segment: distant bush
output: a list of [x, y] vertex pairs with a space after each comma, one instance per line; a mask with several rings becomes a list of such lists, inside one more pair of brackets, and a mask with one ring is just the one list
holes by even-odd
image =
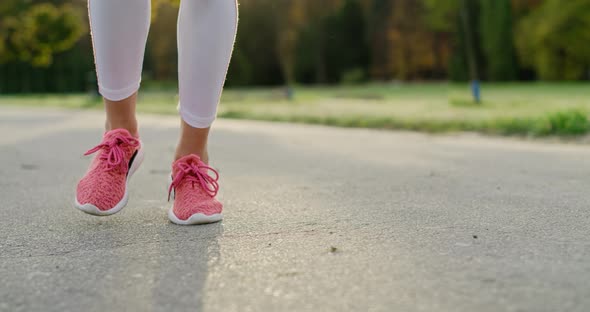
[[486, 132], [497, 133], [509, 135], [552, 136], [550, 135], [567, 136], [583, 135], [590, 131], [590, 124], [586, 113], [581, 110], [568, 110], [549, 113], [544, 116], [536, 118], [518, 118], [495, 120], [484, 126]]
[[364, 69], [359, 67], [354, 69], [348, 70], [343, 72], [341, 76], [340, 83], [345, 84], [357, 84], [362, 83], [366, 81], [366, 74]]
[[587, 133], [590, 129], [588, 118], [586, 113], [580, 110], [569, 110], [571, 111], [566, 111], [551, 113], [539, 120], [536, 128], [534, 129], [537, 135], [579, 135]]

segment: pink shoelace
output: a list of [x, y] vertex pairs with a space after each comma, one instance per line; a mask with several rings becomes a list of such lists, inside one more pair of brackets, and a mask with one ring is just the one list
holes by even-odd
[[91, 149], [87, 151], [84, 155], [87, 156], [96, 152], [97, 152], [101, 149], [105, 151], [101, 154], [100, 159], [106, 162], [105, 172], [120, 167], [123, 172], [125, 172], [128, 170], [127, 166], [124, 161], [125, 155], [124, 147], [139, 147], [139, 140], [132, 137], [120, 136], [114, 136], [104, 140], [100, 144]]
[[[202, 162], [197, 163], [199, 164], [184, 162], [175, 164], [175, 166], [178, 170], [177, 174], [173, 177], [173, 180], [169, 188], [168, 200], [169, 202], [172, 190], [176, 188], [185, 179], [191, 182], [193, 189], [196, 182], [198, 183], [207, 194], [212, 197], [215, 197], [219, 189], [218, 179], [219, 181], [219, 175], [217, 171], [211, 167], [207, 166]], [[213, 173], [215, 177], [209, 175], [209, 171]]]

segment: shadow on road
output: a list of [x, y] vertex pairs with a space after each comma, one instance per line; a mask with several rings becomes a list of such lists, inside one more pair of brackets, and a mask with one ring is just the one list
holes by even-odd
[[223, 233], [223, 227], [222, 222], [198, 227], [185, 228], [170, 224], [160, 229], [160, 236], [168, 238], [160, 240], [159, 247], [159, 269], [156, 274], [152, 291], [153, 298], [152, 305], [157, 310], [171, 311], [176, 310], [189, 310], [198, 311], [202, 310], [204, 293], [210, 269], [220, 262], [220, 251], [218, 239]]

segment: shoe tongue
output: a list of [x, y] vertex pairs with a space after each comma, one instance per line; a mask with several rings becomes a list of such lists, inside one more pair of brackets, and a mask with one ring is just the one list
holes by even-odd
[[125, 137], [133, 137], [128, 130], [124, 129], [115, 129], [105, 133], [104, 136], [105, 139], [108, 138]]

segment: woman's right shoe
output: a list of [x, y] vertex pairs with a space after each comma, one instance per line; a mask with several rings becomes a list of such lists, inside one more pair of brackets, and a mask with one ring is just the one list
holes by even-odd
[[125, 129], [115, 129], [105, 133], [101, 143], [84, 154], [88, 155], [98, 153], [91, 163], [86, 174], [78, 183], [75, 201], [75, 207], [88, 214], [99, 216], [108, 216], [116, 213], [126, 206], [128, 199], [128, 181], [142, 163], [144, 155], [140, 140], [132, 135]]

